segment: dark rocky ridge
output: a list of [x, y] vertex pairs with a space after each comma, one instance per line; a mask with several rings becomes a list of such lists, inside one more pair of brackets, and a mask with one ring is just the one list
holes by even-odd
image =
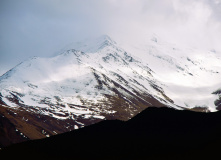
[[216, 99], [214, 103], [217, 107], [216, 109], [219, 110], [221, 110], [221, 89], [216, 90], [215, 92], [211, 93], [219, 96], [218, 99]]
[[209, 113], [203, 113], [187, 111], [182, 111], [166, 108], [153, 108], [151, 107], [142, 112], [127, 122], [116, 120], [103, 121], [93, 125], [77, 130], [39, 140], [28, 141], [5, 148], [0, 152], [0, 156], [10, 158], [10, 156], [16, 156], [16, 158], [28, 159], [32, 158], [55, 159], [62, 159], [66, 158], [79, 159], [158, 159], [197, 159], [204, 158], [213, 159], [219, 155], [221, 140], [221, 112]]

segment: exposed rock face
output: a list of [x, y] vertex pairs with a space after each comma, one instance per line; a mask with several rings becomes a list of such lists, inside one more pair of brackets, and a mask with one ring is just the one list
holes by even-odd
[[221, 89], [219, 89], [214, 92], [213, 93], [213, 94], [218, 95], [218, 99], [216, 99], [214, 103], [217, 107], [216, 109], [219, 110], [221, 110]]

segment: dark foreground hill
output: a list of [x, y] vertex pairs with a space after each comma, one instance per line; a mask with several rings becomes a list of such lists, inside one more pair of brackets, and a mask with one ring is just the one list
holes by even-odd
[[100, 159], [105, 160], [109, 159], [113, 160], [118, 159], [148, 159], [164, 159], [206, 159], [204, 158], [212, 159], [221, 157], [220, 151], [221, 145], [221, 112], [209, 113], [202, 113], [187, 111], [182, 111], [166, 108], [148, 108], [130, 120], [126, 122], [116, 120], [108, 121], [103, 121], [93, 125], [77, 130], [43, 139], [24, 142], [22, 143], [13, 145], [3, 149], [0, 153], [0, 157], [9, 158], [14, 157], [24, 159], [62, 159], [66, 158], [79, 160], [84, 159]]

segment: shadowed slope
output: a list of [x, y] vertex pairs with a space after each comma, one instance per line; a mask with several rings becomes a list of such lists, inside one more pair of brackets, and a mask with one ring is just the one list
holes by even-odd
[[4, 149], [0, 153], [1, 156], [10, 157], [11, 153], [18, 158], [29, 158], [33, 157], [53, 159], [69, 158], [76, 159], [149, 159], [168, 159], [205, 158], [209, 158], [217, 156], [221, 142], [221, 112], [211, 113], [201, 113], [186, 111], [181, 111], [165, 108], [148, 108], [130, 120], [126, 122], [116, 120], [110, 121], [103, 121], [93, 125], [74, 131], [50, 137], [45, 139], [30, 141], [14, 145]]

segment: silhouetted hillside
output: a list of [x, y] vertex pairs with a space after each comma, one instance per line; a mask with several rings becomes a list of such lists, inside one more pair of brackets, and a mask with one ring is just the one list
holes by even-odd
[[3, 149], [0, 153], [0, 157], [6, 156], [7, 158], [14, 157], [24, 159], [30, 159], [34, 158], [38, 159], [62, 159], [67, 158], [80, 160], [81, 159], [114, 159], [135, 159], [195, 159], [206, 158], [210, 159], [219, 156], [221, 141], [221, 112], [211, 113], [202, 113], [187, 111], [182, 111], [166, 108], [148, 108], [127, 122], [117, 120], [107, 121], [103, 121], [93, 125], [77, 130], [43, 139], [24, 142]]

